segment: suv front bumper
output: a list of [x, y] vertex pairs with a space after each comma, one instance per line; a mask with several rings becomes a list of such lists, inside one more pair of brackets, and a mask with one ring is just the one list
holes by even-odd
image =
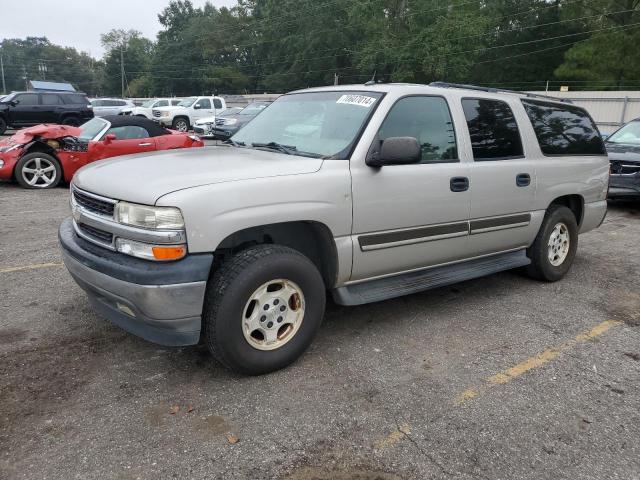
[[169, 346], [184, 346], [198, 343], [200, 336], [202, 310], [207, 281], [213, 259], [213, 254], [194, 254], [176, 262], [157, 263], [139, 259], [105, 249], [85, 241], [75, 233], [71, 219], [66, 219], [59, 228], [59, 240], [65, 265], [78, 285], [85, 290], [92, 305], [101, 315], [125, 330], [154, 343]]

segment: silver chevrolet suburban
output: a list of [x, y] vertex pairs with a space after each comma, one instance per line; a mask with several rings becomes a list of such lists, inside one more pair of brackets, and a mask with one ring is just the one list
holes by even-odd
[[94, 163], [76, 173], [71, 189], [72, 218], [60, 225], [59, 238], [66, 267], [99, 313], [127, 331], [161, 345], [184, 346], [204, 342], [223, 366], [247, 374], [261, 374], [287, 366], [305, 351], [321, 325], [328, 291], [338, 304], [355, 305], [384, 300], [521, 266], [534, 279], [556, 282], [568, 272], [577, 251], [578, 234], [597, 228], [605, 218], [609, 165], [601, 137], [586, 110], [550, 97], [443, 83], [427, 85], [371, 84], [306, 89], [283, 95], [221, 147], [151, 153]]

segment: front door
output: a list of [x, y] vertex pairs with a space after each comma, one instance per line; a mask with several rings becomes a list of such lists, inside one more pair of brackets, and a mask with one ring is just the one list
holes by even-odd
[[[149, 136], [148, 131], [144, 128], [139, 126], [129, 125], [130, 126], [112, 127], [106, 132], [100, 141], [91, 142], [90, 147], [91, 157], [91, 161], [123, 155], [155, 151], [156, 149], [156, 143], [154, 138]], [[104, 141], [104, 137], [111, 134], [116, 136], [116, 139], [108, 143]]]
[[211, 99], [207, 98], [200, 98], [194, 105], [193, 113], [194, 121], [201, 119], [201, 118], [210, 117], [214, 115], [215, 111], [212, 106]]
[[435, 265], [465, 258], [467, 250], [470, 195], [468, 188], [469, 163], [460, 159], [454, 123], [446, 100], [439, 96], [406, 96], [397, 100], [380, 126], [375, 143], [390, 137], [415, 137], [422, 146], [422, 162], [418, 164], [386, 166], [375, 168], [352, 161], [353, 219], [353, 259], [352, 280], [358, 280]]
[[485, 98], [465, 98], [461, 101], [466, 121], [474, 158], [470, 173], [470, 191], [471, 195], [469, 251], [471, 257], [519, 248], [526, 246], [535, 235], [533, 231], [539, 223], [532, 216], [535, 202], [536, 182], [535, 163], [525, 153], [519, 126], [514, 110], [523, 114], [522, 106], [515, 103], [511, 105], [505, 101]]
[[38, 93], [24, 93], [16, 95], [14, 99], [18, 104], [10, 108], [10, 113], [11, 123], [22, 126], [43, 123], [40, 117], [40, 110], [39, 97]]

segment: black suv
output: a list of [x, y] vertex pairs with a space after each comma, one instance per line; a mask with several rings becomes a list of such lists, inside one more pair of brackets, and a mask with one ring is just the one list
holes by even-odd
[[8, 127], [16, 128], [36, 125], [43, 123], [54, 123], [77, 126], [94, 117], [91, 105], [85, 94], [76, 92], [14, 92], [0, 99], [0, 135], [4, 133]]

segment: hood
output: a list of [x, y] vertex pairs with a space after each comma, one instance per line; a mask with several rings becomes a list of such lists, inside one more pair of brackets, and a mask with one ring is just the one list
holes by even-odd
[[634, 144], [626, 144], [620, 143], [606, 142], [605, 144], [608, 155], [610, 160], [620, 160], [636, 162], [640, 162], [640, 145]]
[[154, 106], [153, 111], [161, 111], [159, 112], [166, 111], [174, 111], [179, 110], [186, 109], [186, 107], [178, 106], [166, 106], [162, 107], [155, 107]]
[[318, 171], [323, 163], [322, 159], [311, 158], [253, 149], [224, 146], [215, 146], [204, 148], [184, 149], [125, 156], [93, 163], [82, 168], [75, 174], [73, 182], [77, 187], [107, 197], [143, 204], [152, 205], [162, 196], [174, 191], [210, 184], [278, 176], [306, 174]]
[[205, 117], [200, 119], [195, 122], [196, 125], [200, 125], [208, 123], [215, 123], [216, 118], [215, 116], [211, 116], [209, 117]]
[[32, 127], [23, 129], [2, 142], [17, 144], [24, 144], [30, 142], [33, 138], [38, 137], [46, 139], [54, 139], [69, 136], [78, 136], [82, 131], [80, 128], [76, 127], [52, 124], [43, 124]]

